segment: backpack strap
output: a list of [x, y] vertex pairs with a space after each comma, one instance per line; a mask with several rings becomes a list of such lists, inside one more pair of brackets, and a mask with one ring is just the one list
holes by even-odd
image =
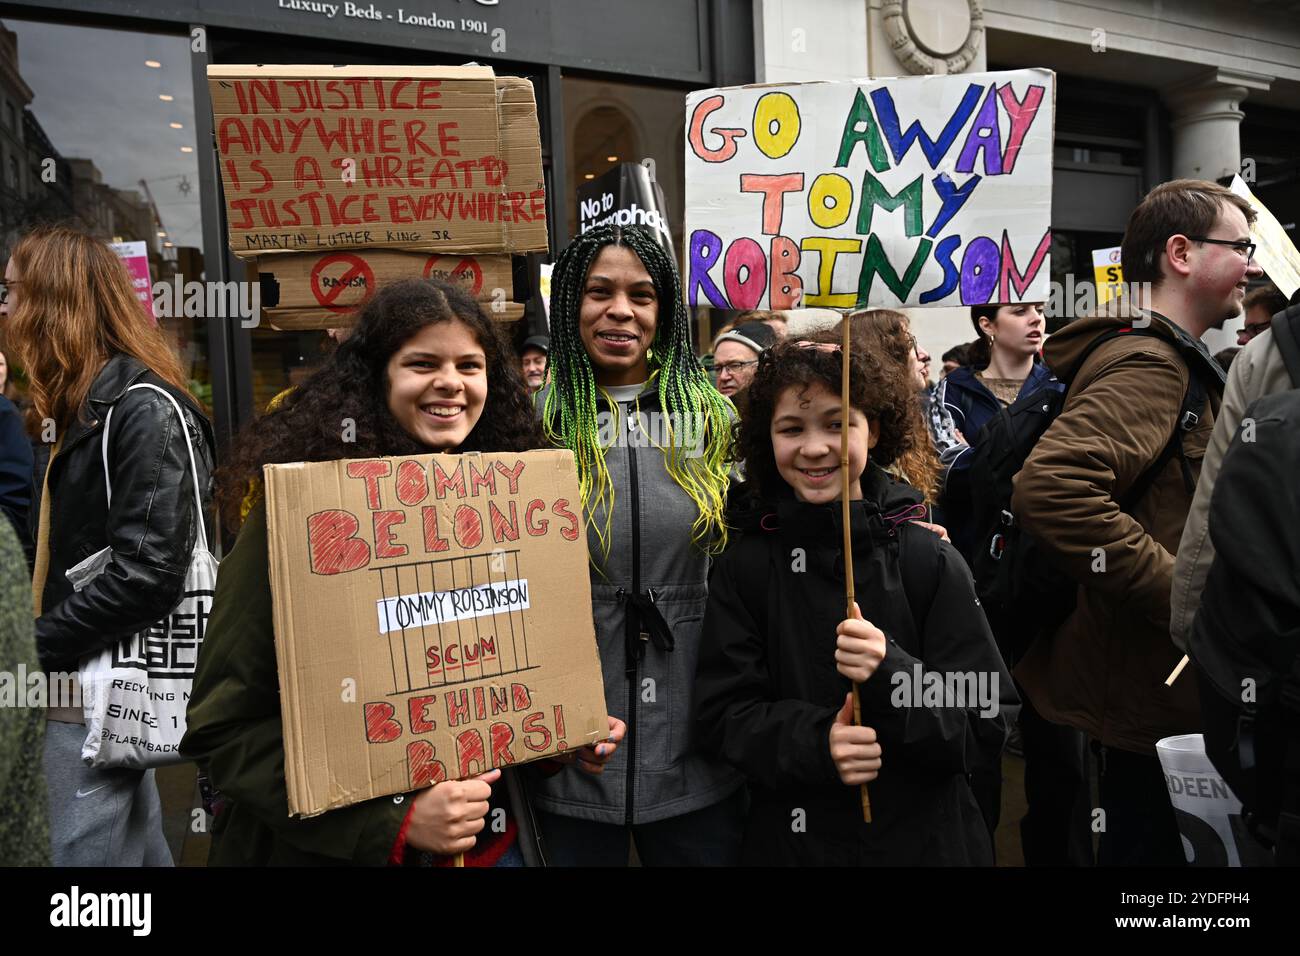
[[1206, 402], [1206, 394], [1204, 385], [1195, 370], [1189, 366], [1190, 381], [1181, 406], [1173, 434], [1153, 464], [1144, 471], [1122, 497], [1121, 506], [1126, 510], [1142, 499], [1154, 481], [1173, 457], [1178, 456], [1185, 488], [1189, 494], [1194, 494], [1196, 483], [1189, 464], [1183, 452], [1183, 436], [1198, 424]]
[[[138, 383], [128, 387], [127, 391], [142, 389], [151, 389], [159, 393], [171, 404], [177, 415], [181, 434], [185, 439], [194, 487], [196, 510], [195, 514], [198, 527], [196, 540], [207, 547], [207, 540], [204, 512], [193, 445], [189, 435], [189, 429], [181, 406], [169, 392], [155, 385], [148, 383]], [[110, 406], [105, 417], [101, 441], [101, 449], [104, 471], [106, 499], [110, 507], [112, 491], [109, 463], [109, 435], [111, 420], [115, 406]]]
[[1300, 865], [1300, 654], [1296, 654], [1282, 683], [1281, 696], [1282, 711], [1285, 718], [1285, 736], [1282, 772], [1283, 778], [1277, 830], [1276, 856], [1278, 865], [1291, 866]]
[[[1180, 461], [1184, 484], [1189, 494], [1195, 491], [1195, 480], [1184, 454], [1182, 445], [1183, 435], [1198, 425], [1207, 399], [1205, 386], [1194, 364], [1183, 359], [1189, 372], [1189, 384], [1180, 407], [1173, 433], [1157, 458], [1138, 478], [1118, 501], [1122, 510], [1127, 511], [1139, 502], [1170, 460], [1177, 454]], [[1169, 342], [1182, 359], [1182, 351], [1177, 344], [1149, 328], [1129, 326], [1109, 331], [1099, 336], [1089, 345], [1079, 363], [1080, 368], [1095, 350], [1103, 344], [1124, 335], [1139, 335]]]
[[[929, 549], [917, 547], [908, 543], [909, 535], [899, 532], [897, 536], [899, 560], [899, 570], [911, 616], [917, 633], [918, 640], [923, 640], [929, 611], [938, 585], [937, 562], [928, 559], [934, 553]], [[928, 534], [934, 534], [926, 529], [922, 529]]]
[[1300, 388], [1300, 305], [1293, 305], [1273, 318], [1270, 328], [1294, 387]]

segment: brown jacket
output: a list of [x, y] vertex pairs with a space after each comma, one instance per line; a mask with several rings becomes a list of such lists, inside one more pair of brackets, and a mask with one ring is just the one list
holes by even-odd
[[1241, 425], [1247, 407], [1258, 398], [1294, 388], [1271, 331], [1266, 330], [1250, 342], [1234, 359], [1225, 390], [1222, 406], [1205, 458], [1201, 476], [1178, 551], [1171, 600], [1171, 639], [1179, 651], [1186, 652], [1194, 618], [1216, 552], [1208, 531], [1209, 505], [1223, 457]]
[[[1133, 324], [1135, 313], [1123, 304], [1113, 304], [1100, 315], [1079, 319], [1052, 336], [1045, 348], [1045, 360], [1069, 389], [1063, 410], [1033, 450], [1014, 482], [1013, 509], [1026, 530], [1040, 539], [1066, 573], [1079, 583], [1077, 607], [1055, 635], [1036, 642], [1014, 672], [1037, 709], [1049, 720], [1081, 729], [1105, 745], [1152, 755], [1157, 739], [1198, 730], [1199, 712], [1195, 681], [1181, 680], [1168, 689], [1163, 682], [1181, 657], [1169, 636], [1170, 596], [1176, 551], [1191, 502], [1178, 456], [1173, 457], [1126, 513], [1117, 502], [1157, 459], [1173, 434], [1192, 373], [1174, 343], [1182, 332], [1158, 315], [1149, 314], [1150, 328], [1166, 340], [1130, 334], [1101, 345], [1083, 360], [1089, 344], [1105, 331]], [[1183, 436], [1183, 454], [1196, 478], [1220, 403], [1222, 378], [1204, 349], [1201, 381], [1208, 396], [1198, 424]]]

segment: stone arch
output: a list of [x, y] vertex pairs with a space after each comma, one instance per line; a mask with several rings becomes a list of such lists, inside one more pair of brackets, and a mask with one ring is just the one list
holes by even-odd
[[609, 165], [607, 155], [618, 155], [618, 162], [640, 162], [643, 155], [644, 132], [634, 111], [611, 97], [603, 97], [588, 104], [573, 126], [570, 144], [571, 167], [578, 185], [582, 184], [585, 173], [600, 175]]
[[929, 50], [918, 41], [909, 22], [906, 0], [884, 0], [881, 7], [882, 21], [894, 55], [909, 72], [916, 75], [936, 75], [939, 63], [943, 63], [947, 74], [963, 73], [976, 58], [984, 36], [982, 0], [966, 0], [970, 16], [970, 28], [964, 41], [956, 53], [946, 54]]

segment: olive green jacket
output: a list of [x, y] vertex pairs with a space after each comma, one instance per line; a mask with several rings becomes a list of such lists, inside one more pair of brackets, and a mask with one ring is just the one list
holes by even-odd
[[[280, 701], [269, 577], [265, 505], [260, 502], [249, 514], [232, 551], [223, 559], [187, 713], [188, 728], [180, 746], [182, 753], [206, 768], [211, 782], [226, 802], [214, 825], [209, 865], [386, 865], [414, 794], [401, 794], [373, 799], [304, 820], [288, 816]], [[541, 862], [536, 835], [517, 773], [505, 773], [511, 812], [519, 829], [519, 846], [527, 865]]]

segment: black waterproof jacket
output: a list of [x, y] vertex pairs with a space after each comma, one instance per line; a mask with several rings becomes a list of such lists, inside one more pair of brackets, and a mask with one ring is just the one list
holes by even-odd
[[[962, 367], [952, 371], [938, 385], [930, 418], [931, 428], [943, 468], [942, 504], [944, 512], [944, 523], [957, 550], [970, 561], [979, 535], [984, 529], [977, 525], [988, 516], [972, 514], [971, 467], [985, 427], [1002, 409], [1003, 405], [975, 374], [978, 370]], [[1016, 399], [1023, 398], [1045, 389], [1063, 393], [1067, 388], [1040, 359], [1035, 360], [1030, 372], [1022, 384]], [[965, 441], [958, 439], [952, 429], [960, 430]]]
[[[843, 785], [829, 753], [829, 730], [852, 684], [835, 669], [836, 629], [845, 613], [841, 505], [808, 505], [789, 499], [752, 513], [749, 526], [717, 561], [712, 574], [696, 688], [695, 732], [701, 750], [722, 756], [747, 774], [753, 799], [743, 847], [745, 863], [763, 865], [991, 865], [990, 838], [967, 778], [974, 770], [999, 759], [1007, 727], [1001, 708], [1019, 703], [974, 592], [971, 575], [957, 552], [933, 533], [906, 520], [922, 496], [872, 464], [862, 478], [864, 500], [852, 503], [854, 594], [865, 618], [884, 631], [889, 641], [884, 662], [861, 688], [862, 723], [876, 729], [882, 746], [882, 770], [869, 789], [873, 821], [864, 825], [858, 787]], [[954, 706], [923, 706], [926, 676], [950, 676]]]
[[21, 413], [9, 399], [0, 394], [0, 511], [10, 521], [29, 564], [33, 558], [33, 549], [29, 526], [29, 511], [32, 494], [33, 458], [32, 448], [24, 429]]
[[[205, 511], [210, 516], [213, 439], [210, 423], [188, 395], [181, 394], [132, 356], [116, 354], [105, 363], [52, 462], [48, 477], [50, 508], [49, 565], [36, 632], [39, 657], [46, 670], [75, 670], [80, 659], [161, 620], [179, 602], [196, 537], [195, 494], [186, 444], [173, 405], [152, 389], [126, 390], [136, 382], [161, 386], [181, 403], [193, 446]], [[109, 545], [114, 551], [107, 568], [81, 591], [75, 593], [64, 572]], [[113, 406], [107, 463], [112, 476], [112, 508], [108, 504], [101, 447], [103, 419]], [[37, 475], [30, 517], [32, 536], [36, 541], [43, 481]]]

